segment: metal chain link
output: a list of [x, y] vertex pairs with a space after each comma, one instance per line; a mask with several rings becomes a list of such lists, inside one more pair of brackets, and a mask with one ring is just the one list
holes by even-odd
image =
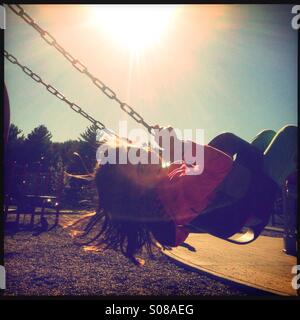
[[38, 83], [42, 84], [46, 89], [49, 92], [60, 100], [68, 104], [71, 109], [82, 116], [88, 120], [100, 130], [105, 131], [108, 133], [112, 135], [117, 136], [116, 134], [106, 128], [104, 124], [97, 120], [87, 113], [80, 107], [76, 104], [67, 99], [64, 95], [51, 85], [44, 82], [40, 76], [35, 73], [29, 68], [28, 67], [23, 65], [11, 54], [9, 54], [5, 49], [4, 51], [4, 55], [12, 64], [16, 64], [17, 65], [22, 69], [24, 73], [30, 77], [35, 81]]
[[81, 73], [86, 75], [87, 77], [91, 79], [94, 84], [109, 98], [116, 101], [119, 105], [121, 109], [136, 121], [136, 122], [145, 126], [149, 132], [153, 134], [152, 129], [154, 127], [146, 123], [142, 116], [138, 113], [130, 106], [119, 99], [114, 91], [101, 81], [90, 73], [85, 65], [75, 58], [60, 45], [58, 44], [56, 40], [51, 34], [40, 27], [24, 10], [21, 6], [17, 4], [13, 5], [11, 4], [7, 4], [10, 9], [17, 15], [22, 18], [25, 22], [34, 28], [47, 43], [57, 49], [73, 66], [76, 69]]

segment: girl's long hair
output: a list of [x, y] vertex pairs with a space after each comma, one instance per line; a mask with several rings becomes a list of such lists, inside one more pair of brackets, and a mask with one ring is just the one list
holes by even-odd
[[[153, 217], [157, 216], [154, 211], [160, 214], [162, 208], [156, 197], [154, 190], [149, 189], [141, 195], [136, 184], [116, 170], [116, 165], [107, 164], [103, 165], [98, 165], [93, 173], [89, 175], [70, 175], [70, 176], [87, 180], [95, 180], [98, 192], [99, 200], [98, 208], [95, 215], [91, 217], [84, 230], [83, 234], [80, 235], [80, 239], [93, 235], [89, 240], [81, 243], [83, 245], [87, 245], [91, 244], [102, 245], [104, 249], [110, 249], [119, 250], [135, 264], [139, 264], [135, 257], [145, 246], [148, 254], [153, 255], [152, 248], [157, 244], [150, 230], [150, 226], [158, 221], [153, 221]], [[149, 213], [144, 211], [149, 209]]]
[[125, 223], [113, 219], [102, 210], [96, 213], [90, 220], [85, 228], [84, 233], [79, 238], [83, 238], [91, 233], [93, 229], [98, 230], [98, 225], [100, 230], [90, 239], [80, 245], [88, 245], [93, 243], [97, 245], [103, 245], [105, 249], [110, 249], [119, 250], [129, 259], [136, 264], [138, 264], [135, 255], [140, 252], [143, 247], [146, 247], [148, 254], [153, 255], [152, 248], [155, 244], [155, 242], [149, 230], [144, 223], [131, 221]]

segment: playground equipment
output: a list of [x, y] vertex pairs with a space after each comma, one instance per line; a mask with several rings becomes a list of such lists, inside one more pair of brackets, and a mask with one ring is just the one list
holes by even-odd
[[285, 187], [283, 189], [283, 208], [285, 220], [284, 218], [285, 225], [284, 223], [284, 252], [288, 254], [296, 256], [297, 254], [297, 219], [296, 215], [297, 211], [297, 175], [298, 174], [294, 173], [287, 178]]
[[[101, 90], [108, 98], [117, 102], [122, 110], [135, 120], [137, 123], [142, 124], [152, 135], [154, 127], [148, 124], [139, 113], [138, 113], [130, 106], [119, 99], [114, 91], [97, 78], [90, 73], [85, 65], [75, 58], [57, 42], [55, 38], [48, 32], [39, 26], [24, 10], [20, 5], [7, 5], [11, 10], [37, 31], [44, 41], [53, 47], [69, 61], [75, 69], [89, 78], [97, 88]], [[258, 208], [256, 212], [250, 213], [253, 218], [263, 217], [263, 219], [258, 219], [259, 221], [253, 224], [246, 226], [238, 223], [234, 223], [229, 219], [225, 220], [225, 224], [222, 232], [215, 232], [216, 224], [207, 222], [206, 227], [206, 231], [224, 240], [237, 244], [246, 244], [255, 240], [260, 234], [268, 222], [271, 213], [274, 200], [273, 196], [266, 195], [264, 204]], [[107, 132], [109, 134], [116, 135], [106, 128], [104, 124], [98, 121], [84, 111], [81, 107], [67, 99], [64, 95], [51, 85], [43, 81], [42, 78], [26, 66], [21, 64], [14, 56], [6, 51], [4, 51], [5, 58], [22, 69], [28, 76], [45, 87], [48, 91], [62, 101], [68, 104], [71, 109], [85, 118], [95, 125], [99, 129]], [[267, 188], [272, 190], [275, 188], [272, 182], [266, 177], [263, 183], [259, 185], [262, 195]], [[247, 231], [241, 235], [240, 232], [243, 227], [247, 227]], [[207, 213], [207, 217], [213, 217]], [[230, 236], [235, 233], [237, 235]]]
[[[7, 166], [6, 178], [5, 199], [4, 207], [5, 221], [7, 220], [8, 216], [14, 214], [16, 217], [15, 222], [17, 227], [19, 227], [21, 216], [25, 219], [25, 216], [30, 215], [30, 225], [32, 228], [35, 224], [35, 217], [39, 215], [41, 224], [46, 223], [45, 216], [50, 214], [55, 216], [54, 227], [58, 224], [60, 209], [60, 205], [63, 188], [63, 172], [60, 173], [43, 170], [41, 163], [39, 162], [30, 167], [27, 165], [18, 165], [15, 161]], [[50, 212], [45, 210], [50, 208]]]

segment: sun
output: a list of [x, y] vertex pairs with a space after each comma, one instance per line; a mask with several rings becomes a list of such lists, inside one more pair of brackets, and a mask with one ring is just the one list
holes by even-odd
[[91, 8], [90, 23], [102, 28], [115, 41], [120, 45], [132, 51], [138, 52], [156, 44], [160, 41], [174, 15], [176, 8], [174, 5], [99, 5]]

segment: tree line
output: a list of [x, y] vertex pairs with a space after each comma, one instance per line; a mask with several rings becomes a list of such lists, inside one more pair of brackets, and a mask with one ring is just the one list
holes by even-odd
[[[96, 163], [96, 152], [98, 147], [97, 138], [97, 128], [93, 125], [87, 127], [85, 131], [81, 133], [77, 140], [69, 140], [62, 142], [52, 142], [52, 134], [45, 125], [41, 125], [33, 129], [29, 134], [25, 135], [21, 129], [14, 124], [11, 124], [6, 147], [5, 160], [5, 173], [6, 171], [5, 184], [6, 190], [8, 190], [8, 184], [12, 185], [13, 190], [18, 188], [17, 181], [12, 181], [13, 172], [15, 167], [26, 168], [27, 176], [31, 171], [33, 175], [38, 169], [44, 172], [51, 172], [52, 177], [65, 171], [75, 174], [85, 174], [94, 170]], [[63, 190], [63, 204], [67, 207], [75, 207], [83, 203], [95, 198], [95, 185], [86, 181], [72, 178], [65, 182]]]

